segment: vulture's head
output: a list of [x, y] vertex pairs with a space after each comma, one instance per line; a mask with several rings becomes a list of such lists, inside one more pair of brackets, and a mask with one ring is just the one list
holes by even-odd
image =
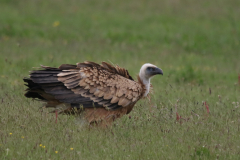
[[150, 84], [150, 80], [153, 76], [158, 75], [158, 74], [163, 75], [163, 73], [162, 69], [161, 69], [154, 65], [149, 63], [147, 63], [143, 65], [140, 70], [139, 77], [145, 86], [146, 87], [146, 91], [144, 95], [145, 96], [147, 96], [148, 92], [149, 94]]
[[154, 65], [149, 63], [144, 64], [142, 67], [141, 67], [139, 75], [142, 80], [146, 79], [147, 80], [154, 76], [155, 75], [159, 74], [163, 75], [163, 71], [161, 69]]

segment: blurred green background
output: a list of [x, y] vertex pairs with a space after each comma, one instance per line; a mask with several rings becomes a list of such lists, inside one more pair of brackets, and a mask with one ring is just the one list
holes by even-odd
[[[240, 92], [238, 78], [240, 71], [240, 20], [240, 0], [234, 0], [160, 0], [130, 0], [115, 1], [103, 0], [54, 0], [50, 1], [42, 0], [0, 0], [0, 7], [0, 155], [1, 159], [239, 159], [239, 124], [239, 106]], [[57, 67], [64, 63], [73, 64], [87, 60], [96, 62], [107, 61], [128, 69], [131, 75], [136, 78], [142, 63], [152, 63], [163, 69], [164, 73], [163, 77], [158, 76], [152, 79], [154, 90], [151, 101], [143, 100], [139, 102], [131, 113], [116, 122], [113, 127], [105, 130], [99, 129], [80, 128], [73, 117], [59, 116], [59, 121], [56, 125], [54, 116], [47, 111], [39, 109], [42, 103], [24, 98], [24, 85], [22, 78], [27, 77], [32, 67], [39, 67], [40, 64]], [[208, 115], [204, 104], [205, 100], [209, 106], [210, 114]], [[180, 122], [176, 120], [176, 112], [183, 117]]]

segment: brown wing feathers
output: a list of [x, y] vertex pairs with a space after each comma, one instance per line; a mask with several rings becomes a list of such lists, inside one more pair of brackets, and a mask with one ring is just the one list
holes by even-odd
[[[114, 67], [108, 63], [104, 62], [100, 65], [92, 62], [83, 62], [85, 63], [80, 63], [79, 62], [78, 67], [83, 67], [85, 68], [80, 68], [80, 75], [83, 75], [81, 80], [79, 84], [81, 87], [81, 89], [88, 90], [90, 91], [89, 97], [95, 102], [97, 102], [105, 107], [109, 109], [112, 109], [113, 105], [111, 104], [117, 103], [119, 107], [120, 106], [125, 107], [131, 103], [133, 103], [140, 98], [141, 98], [141, 89], [139, 90], [134, 88], [138, 88], [142, 87], [135, 82], [134, 82], [129, 74], [125, 69], [118, 67]], [[110, 100], [108, 101], [104, 101], [100, 103], [101, 98], [102, 99], [106, 100]], [[99, 97], [99, 99], [95, 99], [95, 97]], [[131, 98], [135, 98], [133, 102]], [[80, 94], [84, 97], [83, 93]], [[76, 93], [74, 89], [72, 90]]]
[[62, 65], [58, 68], [55, 68], [43, 66], [41, 67], [45, 70], [40, 70], [32, 71], [30, 75], [30, 79], [25, 78], [24, 81], [28, 83], [28, 91], [25, 95], [28, 97], [37, 98], [44, 100], [50, 95], [52, 95], [58, 103], [62, 103], [79, 104], [86, 108], [89, 107], [103, 107], [109, 110], [114, 110], [118, 109], [122, 107], [133, 106], [137, 100], [141, 98], [142, 92], [142, 86], [135, 82], [129, 74], [127, 70], [118, 66], [115, 67], [105, 62], [100, 65], [96, 63], [87, 61], [83, 63], [79, 63], [76, 65]]

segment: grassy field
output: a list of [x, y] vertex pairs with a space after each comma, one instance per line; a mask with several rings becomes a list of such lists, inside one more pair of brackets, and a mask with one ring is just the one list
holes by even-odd
[[[238, 80], [240, 69], [240, 20], [239, 0], [204, 0], [200, 1], [192, 0], [155, 0], [149, 1], [141, 0], [123, 1], [91, 0], [54, 0], [50, 1], [30, 0], [0, 0], [0, 7], [0, 159], [14, 160], [39, 159], [133, 159], [181, 159], [185, 160], [190, 159], [240, 159], [240, 76]], [[24, 97], [25, 88], [22, 78], [27, 77], [32, 67], [37, 67], [41, 64], [55, 67], [65, 63], [73, 64], [87, 60], [98, 62], [105, 61], [117, 64], [128, 69], [135, 79], [142, 64], [149, 62], [163, 69], [165, 76], [156, 76], [152, 80], [154, 91], [150, 102], [143, 100], [139, 102], [131, 113], [116, 121], [112, 127], [107, 129], [93, 128], [80, 128], [73, 116], [58, 116], [58, 123], [55, 123], [55, 114], [48, 114], [47, 110], [41, 109], [42, 103]], [[182, 118], [177, 119], [176, 113]], [[210, 113], [206, 110], [208, 106]]]

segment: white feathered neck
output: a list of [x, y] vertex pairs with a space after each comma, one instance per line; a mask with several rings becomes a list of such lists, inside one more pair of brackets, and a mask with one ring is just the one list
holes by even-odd
[[143, 93], [143, 97], [146, 97], [148, 94], [150, 90], [150, 82], [151, 76], [147, 75], [146, 73], [146, 69], [149, 67], [156, 67], [155, 65], [148, 63], [144, 64], [141, 68], [139, 73], [139, 77], [141, 80], [143, 84], [144, 86], [145, 84], [145, 90], [146, 88], [144, 95]]

